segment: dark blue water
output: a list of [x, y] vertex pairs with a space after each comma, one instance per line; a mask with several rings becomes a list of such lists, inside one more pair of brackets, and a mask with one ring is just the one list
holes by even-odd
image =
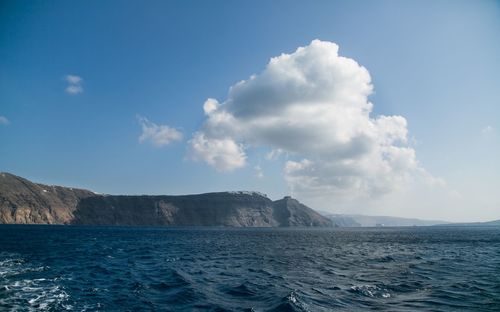
[[500, 311], [500, 228], [386, 228], [356, 229], [242, 229], [184, 228], [124, 228], [37, 226], [0, 226], [0, 310], [97, 311], [348, 311], [371, 310], [408, 311]]

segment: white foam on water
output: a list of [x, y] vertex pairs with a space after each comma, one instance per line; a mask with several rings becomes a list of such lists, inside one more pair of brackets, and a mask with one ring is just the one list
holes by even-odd
[[352, 291], [363, 295], [369, 297], [389, 298], [392, 296], [391, 295], [388, 291], [388, 290], [375, 285], [361, 285], [357, 286], [352, 286], [351, 289]]
[[308, 307], [308, 305], [301, 301], [296, 291], [291, 291], [286, 298], [292, 305], [293, 306], [301, 311], [308, 312], [310, 311]]
[[26, 278], [26, 273], [47, 271], [49, 268], [45, 266], [34, 266], [18, 256], [13, 254], [0, 253], [0, 288], [3, 294], [2, 299], [0, 299], [0, 310], [6, 308], [15, 310], [20, 309], [24, 311], [41, 311], [64, 310], [71, 310], [72, 306], [69, 303], [69, 296], [63, 288], [58, 282], [58, 278], [41, 277], [39, 278]]

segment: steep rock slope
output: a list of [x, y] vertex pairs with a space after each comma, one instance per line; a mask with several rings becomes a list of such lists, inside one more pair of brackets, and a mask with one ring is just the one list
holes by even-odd
[[0, 223], [34, 224], [61, 224], [68, 223], [74, 218], [73, 214], [80, 200], [97, 195], [92, 192], [85, 190], [39, 184], [33, 183], [23, 178], [7, 173], [0, 173]]
[[225, 192], [176, 196], [151, 196], [147, 195], [131, 196], [100, 195], [86, 190], [56, 186], [37, 184], [8, 173], [0, 173], [0, 223], [35, 224], [113, 225], [158, 226], [222, 226], [245, 227], [306, 226], [333, 226], [332, 222], [308, 207], [289, 197], [273, 202], [266, 196], [257, 192]]
[[125, 225], [188, 226], [229, 226], [242, 227], [253, 226], [266, 227], [279, 225], [273, 218], [273, 204], [271, 200], [257, 193], [236, 193], [222, 192], [196, 195], [170, 196], [102, 196], [87, 198], [81, 201], [78, 205], [73, 224]]
[[321, 215], [312, 209], [302, 204], [298, 201], [288, 196], [284, 198], [274, 202], [274, 218], [276, 219], [280, 226], [323, 226], [321, 227], [330, 226], [334, 226], [333, 222], [327, 218]]

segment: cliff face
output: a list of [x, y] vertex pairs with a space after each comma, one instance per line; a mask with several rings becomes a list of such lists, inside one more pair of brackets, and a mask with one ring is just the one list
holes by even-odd
[[41, 224], [117, 225], [160, 226], [223, 226], [246, 227], [303, 226], [333, 226], [332, 222], [306, 206], [291, 198], [287, 198], [273, 202], [264, 195], [254, 192], [226, 192], [176, 196], [123, 196], [101, 195], [85, 190], [38, 184], [7, 173], [0, 173], [0, 223]]
[[33, 183], [23, 178], [6, 173], [0, 173], [0, 223], [35, 224], [63, 224], [68, 223], [75, 218], [73, 214], [79, 202], [83, 199], [90, 197], [95, 196], [93, 192], [85, 190], [39, 184]]
[[280, 226], [333, 226], [332, 222], [312, 209], [302, 204], [297, 200], [288, 196], [280, 200], [274, 201], [274, 213], [275, 219], [279, 222]]
[[348, 215], [339, 214], [335, 214], [324, 212], [321, 214], [323, 215], [329, 219], [335, 224], [340, 227], [360, 227], [363, 226], [359, 223], [352, 217]]
[[212, 193], [196, 195], [174, 196], [98, 196], [84, 199], [79, 203], [72, 224], [131, 225], [186, 226], [190, 225], [203, 226], [234, 226], [238, 227], [253, 226], [265, 227], [274, 226], [279, 226], [278, 222], [273, 218], [273, 203], [270, 199], [256, 193]]

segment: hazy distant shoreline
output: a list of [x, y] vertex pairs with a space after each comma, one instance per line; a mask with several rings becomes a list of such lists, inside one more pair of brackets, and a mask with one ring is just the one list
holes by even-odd
[[414, 219], [384, 216], [349, 215], [320, 213], [288, 196], [282, 199], [273, 201], [263, 193], [242, 191], [170, 196], [166, 195], [103, 195], [82, 189], [38, 184], [8, 173], [0, 173], [0, 195], [3, 200], [0, 205], [0, 224], [53, 224], [76, 225], [131, 226], [174, 226], [265, 227], [383, 227], [455, 225], [472, 226], [499, 225], [500, 221], [477, 223], [462, 223], [454, 224], [443, 221]]

